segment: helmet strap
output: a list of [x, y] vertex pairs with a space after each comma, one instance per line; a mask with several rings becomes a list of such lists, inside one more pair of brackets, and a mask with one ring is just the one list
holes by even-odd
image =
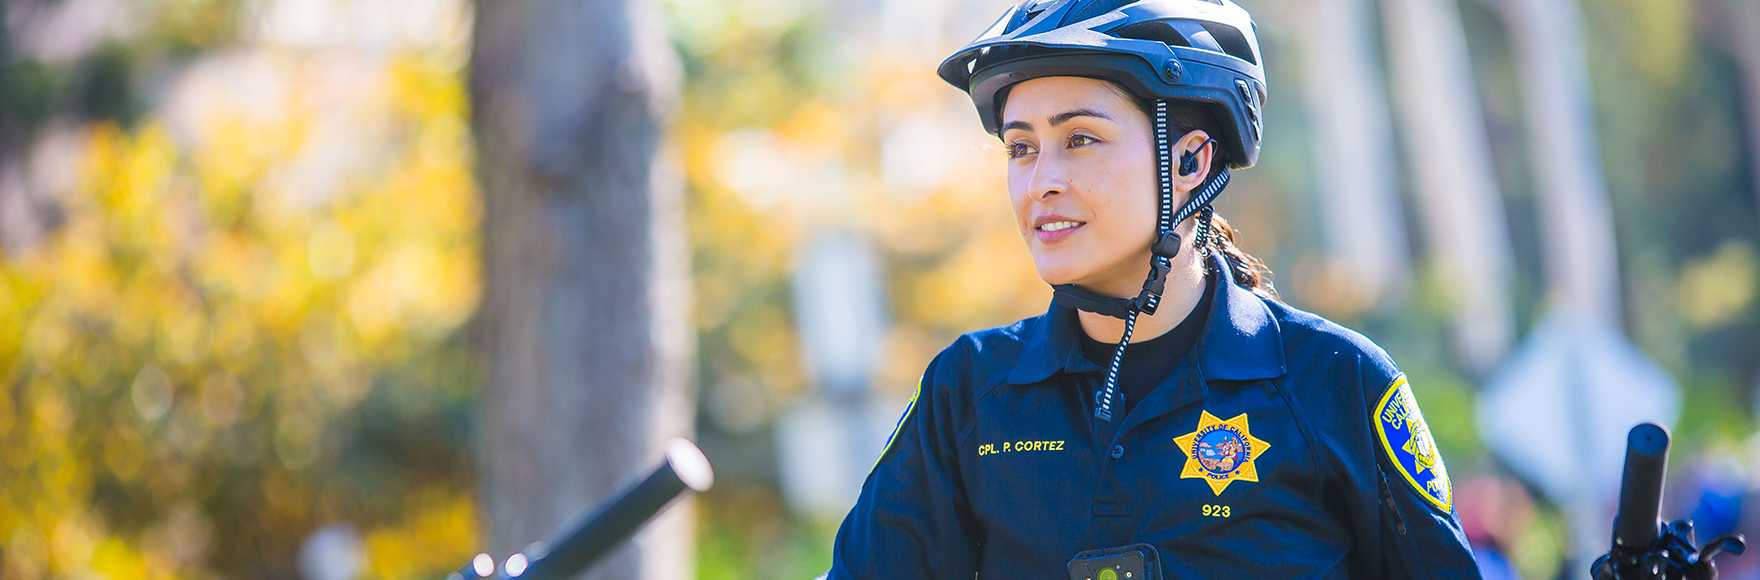
[[[1105, 296], [1073, 284], [1054, 285], [1054, 300], [1074, 308], [1125, 320], [1126, 325], [1108, 369], [1104, 388], [1096, 394], [1095, 417], [1106, 422], [1111, 422], [1113, 401], [1117, 396], [1117, 377], [1125, 349], [1132, 335], [1139, 313], [1155, 314], [1173, 266], [1171, 260], [1180, 252], [1181, 240], [1174, 226], [1201, 211], [1194, 242], [1201, 256], [1208, 257], [1212, 234], [1209, 221], [1213, 213], [1212, 202], [1226, 186], [1230, 178], [1228, 169], [1224, 168], [1205, 180], [1175, 212], [1173, 178], [1175, 167], [1167, 124], [1168, 102], [1164, 99], [1155, 102], [1154, 126], [1160, 194], [1156, 241], [1152, 243], [1151, 268], [1140, 294], [1132, 300]], [[1195, 151], [1182, 156], [1180, 164], [1181, 176], [1194, 171], [1192, 160]], [[1198, 149], [1215, 144], [1213, 140], [1206, 140]]]
[[1213, 230], [1214, 207], [1208, 205], [1199, 211], [1195, 229], [1194, 241], [1193, 245], [1198, 250], [1200, 259], [1208, 259], [1213, 245], [1219, 248]]

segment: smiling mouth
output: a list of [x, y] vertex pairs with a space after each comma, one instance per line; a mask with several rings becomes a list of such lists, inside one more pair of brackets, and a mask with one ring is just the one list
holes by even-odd
[[1044, 232], [1056, 232], [1081, 226], [1084, 222], [1070, 221], [1058, 221], [1044, 224], [1035, 229], [1039, 231]]

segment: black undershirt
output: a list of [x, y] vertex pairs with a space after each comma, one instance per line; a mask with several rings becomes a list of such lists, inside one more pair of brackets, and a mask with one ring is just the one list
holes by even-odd
[[[1121, 412], [1119, 416], [1124, 416], [1174, 370], [1180, 360], [1194, 348], [1207, 320], [1211, 302], [1210, 281], [1207, 275], [1200, 300], [1189, 315], [1173, 329], [1156, 338], [1127, 345], [1121, 362], [1118, 380], [1118, 388], [1123, 400], [1118, 402]], [[1109, 368], [1117, 347], [1117, 343], [1104, 343], [1093, 339], [1084, 332], [1080, 336], [1081, 347], [1085, 358], [1104, 369]], [[1103, 372], [1098, 379], [1104, 380]]]

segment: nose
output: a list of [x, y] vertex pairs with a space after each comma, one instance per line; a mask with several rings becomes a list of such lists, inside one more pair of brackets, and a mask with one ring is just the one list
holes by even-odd
[[1034, 201], [1042, 201], [1051, 196], [1068, 191], [1070, 187], [1067, 177], [1067, 164], [1055, 150], [1046, 150], [1039, 153], [1034, 160], [1031, 178], [1028, 185], [1028, 194]]

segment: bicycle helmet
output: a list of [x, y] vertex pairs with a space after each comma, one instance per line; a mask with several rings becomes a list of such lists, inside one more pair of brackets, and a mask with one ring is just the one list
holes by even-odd
[[993, 26], [939, 65], [939, 77], [971, 95], [985, 129], [992, 134], [999, 133], [1000, 98], [1008, 87], [1023, 80], [1046, 76], [1084, 76], [1114, 81], [1140, 97], [1210, 106], [1223, 126], [1217, 138], [1232, 168], [1247, 168], [1256, 162], [1262, 130], [1261, 111], [1267, 92], [1255, 27], [1248, 12], [1229, 0], [1029, 0], [1007, 10]]

